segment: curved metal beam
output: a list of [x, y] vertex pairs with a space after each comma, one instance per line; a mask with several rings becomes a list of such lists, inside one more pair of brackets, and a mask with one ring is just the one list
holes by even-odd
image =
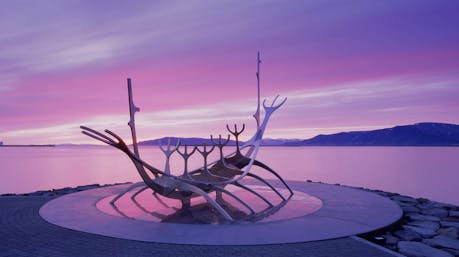
[[118, 201], [120, 198], [133, 189], [141, 186], [146, 184], [143, 182], [138, 182], [131, 185], [120, 193], [113, 199], [110, 202], [110, 204], [114, 206], [116, 201]]
[[177, 186], [180, 190], [192, 192], [204, 197], [210, 205], [211, 204], [228, 222], [233, 222], [233, 218], [213, 199], [205, 192], [201, 189], [198, 187], [185, 183], [181, 183]]
[[130, 198], [134, 201], [135, 201], [135, 197], [144, 191], [149, 188], [149, 187], [145, 185], [144, 187], [133, 194]]
[[283, 179], [281, 176], [268, 166], [260, 161], [256, 160], [254, 161], [254, 165], [258, 166], [266, 170], [271, 173], [279, 179], [289, 191], [291, 195], [292, 197], [294, 193], [288, 185]]
[[217, 191], [219, 191], [227, 194], [232, 197], [246, 207], [252, 213], [250, 214], [254, 214], [256, 213], [254, 209], [247, 203], [238, 197], [234, 194], [227, 190], [221, 187], [216, 186], [212, 187]]
[[273, 207], [275, 205], [273, 204], [263, 196], [254, 190], [238, 182], [235, 182], [234, 185], [238, 187], [242, 188], [250, 192], [255, 195], [261, 199], [269, 205], [269, 207]]
[[265, 184], [269, 187], [284, 201], [286, 201], [285, 197], [281, 194], [269, 183], [265, 180], [260, 177], [259, 176], [249, 172], [247, 175], [248, 176], [252, 177], [260, 181]]

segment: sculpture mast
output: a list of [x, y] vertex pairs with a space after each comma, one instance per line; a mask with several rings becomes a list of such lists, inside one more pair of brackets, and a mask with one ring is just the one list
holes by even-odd
[[138, 148], [135, 126], [135, 112], [137, 112], [141, 110], [136, 106], [135, 105], [133, 101], [132, 91], [131, 80], [130, 78], [127, 79], [128, 85], [128, 93], [129, 103], [130, 119], [128, 123], [129, 126], [131, 130], [132, 140], [133, 147], [135, 156], [140, 159]]
[[[128, 87], [129, 108], [130, 118], [128, 124], [131, 130], [132, 142], [134, 153], [135, 156], [140, 159], [140, 156], [138, 148], [135, 125], [135, 113], [141, 111], [139, 110], [141, 109], [134, 105], [133, 98], [131, 80], [130, 78], [127, 79]], [[136, 162], [134, 162], [136, 168], [146, 174], [146, 172], [144, 168], [140, 163]], [[157, 173], [152, 174], [156, 177], [158, 177]]]
[[[260, 63], [261, 65], [260, 51], [258, 51], [257, 58], [257, 70], [256, 74], [257, 80], [257, 108], [255, 114], [252, 116], [255, 118], [257, 125], [257, 134], [260, 128]], [[246, 157], [251, 155], [255, 149], [255, 146], [251, 146], [245, 155]]]
[[256, 74], [257, 80], [257, 109], [254, 115], [252, 116], [255, 118], [257, 125], [257, 130], [259, 129], [260, 125], [260, 66], [261, 60], [260, 55], [260, 51], [258, 51], [257, 60], [257, 70]]

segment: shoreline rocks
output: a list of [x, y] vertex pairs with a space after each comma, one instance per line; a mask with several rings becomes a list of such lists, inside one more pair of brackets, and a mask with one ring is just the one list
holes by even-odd
[[447, 252], [442, 251], [436, 248], [431, 247], [422, 243], [416, 242], [402, 241], [398, 243], [398, 245], [399, 253], [403, 254], [407, 256], [420, 257], [454, 257], [453, 255]]
[[398, 204], [403, 211], [403, 215], [399, 223], [392, 226], [382, 231], [380, 231], [360, 236], [366, 239], [382, 246], [410, 257], [421, 257], [425, 256], [432, 257], [448, 257], [459, 257], [459, 207], [454, 205], [429, 200], [422, 198], [414, 198], [407, 196], [377, 190], [373, 190], [362, 188], [356, 188], [363, 190], [376, 193], [382, 196], [389, 198]]

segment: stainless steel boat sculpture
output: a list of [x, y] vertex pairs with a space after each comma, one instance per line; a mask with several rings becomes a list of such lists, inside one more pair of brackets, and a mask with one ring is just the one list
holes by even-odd
[[[130, 117], [128, 124], [131, 131], [133, 152], [121, 137], [109, 130], [105, 130], [105, 134], [81, 125], [82, 133], [86, 135], [118, 149], [127, 154], [134, 164], [143, 182], [135, 183], [119, 194], [110, 202], [115, 209], [121, 213], [116, 206], [116, 202], [124, 195], [134, 189], [139, 189], [130, 197], [134, 202], [137, 195], [148, 188], [152, 190], [155, 197], [161, 203], [159, 196], [180, 200], [182, 204], [182, 211], [190, 208], [190, 200], [195, 197], [203, 197], [218, 213], [225, 223], [239, 221], [255, 222], [278, 211], [293, 196], [293, 192], [279, 174], [262, 162], [256, 159], [264, 133], [271, 115], [287, 101], [286, 97], [277, 104], [278, 96], [268, 106], [265, 99], [262, 104], [265, 112], [264, 120], [260, 122], [260, 56], [258, 53], [257, 68], [258, 105], [254, 116], [257, 126], [257, 130], [250, 140], [244, 143], [239, 142], [239, 135], [245, 130], [245, 123], [239, 131], [236, 124], [233, 131], [227, 124], [227, 130], [234, 136], [236, 144], [236, 150], [230, 154], [224, 156], [223, 149], [230, 141], [230, 134], [225, 140], [220, 134], [217, 141], [211, 135], [212, 146], [181, 146], [180, 141], [172, 147], [169, 141], [166, 147], [159, 146], [166, 158], [166, 163], [163, 171], [146, 162], [140, 157], [136, 134], [135, 115], [140, 109], [134, 105], [130, 78], [128, 81], [128, 90]], [[256, 212], [249, 203], [243, 200], [234, 193], [224, 188], [229, 185], [233, 185], [253, 195], [258, 199], [265, 202], [267, 207], [263, 210]], [[281, 199], [280, 203], [275, 204], [269, 199], [261, 194], [251, 185], [243, 184], [242, 179], [249, 177], [268, 187]], [[284, 196], [272, 183], [251, 172], [252, 165], [260, 167], [275, 176], [289, 192], [289, 196]], [[236, 218], [229, 214], [229, 208], [222, 197], [223, 193], [233, 198], [247, 209], [249, 213], [240, 218]], [[169, 164], [170, 158], [175, 152], [184, 159], [184, 169], [181, 175], [172, 175]], [[203, 167], [192, 171], [188, 171], [188, 159], [198, 151], [203, 157]], [[208, 164], [207, 157], [216, 147], [219, 151], [219, 159]], [[214, 200], [210, 195], [213, 191], [216, 196]], [[136, 202], [136, 206], [142, 207]], [[242, 151], [246, 151], [243, 155]]]

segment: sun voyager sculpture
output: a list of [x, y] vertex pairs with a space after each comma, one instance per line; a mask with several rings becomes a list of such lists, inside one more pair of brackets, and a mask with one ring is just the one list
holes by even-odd
[[[80, 126], [82, 133], [86, 135], [122, 151], [130, 158], [143, 181], [134, 183], [118, 194], [110, 202], [111, 206], [117, 211], [117, 201], [131, 191], [131, 201], [136, 201], [136, 196], [150, 188], [154, 197], [150, 200], [162, 202], [159, 196], [168, 199], [175, 199], [181, 202], [181, 208], [176, 209], [179, 216], [193, 208], [192, 199], [200, 197], [204, 198], [210, 212], [214, 214], [211, 223], [230, 223], [255, 222], [273, 214], [285, 205], [294, 194], [288, 185], [281, 176], [267, 165], [256, 158], [269, 120], [272, 114], [286, 102], [287, 97], [278, 101], [279, 95], [268, 105], [265, 99], [262, 103], [264, 111], [263, 121], [260, 118], [260, 53], [258, 53], [257, 64], [257, 73], [258, 104], [254, 116], [256, 123], [256, 132], [247, 142], [240, 142], [239, 137], [245, 129], [245, 123], [241, 128], [236, 125], [232, 128], [226, 124], [227, 131], [234, 137], [236, 149], [225, 155], [223, 150], [230, 141], [231, 136], [215, 138], [211, 136], [212, 145], [182, 145], [179, 141], [172, 146], [169, 140], [166, 146], [159, 145], [160, 150], [164, 153], [166, 162], [163, 169], [156, 168], [153, 164], [148, 163], [140, 156], [135, 123], [135, 113], [141, 110], [134, 104], [132, 91], [131, 80], [128, 78], [128, 93], [130, 118], [128, 125], [131, 131], [132, 141], [132, 150], [120, 136], [108, 129], [103, 133], [85, 126]], [[183, 161], [183, 172], [172, 172], [169, 163], [173, 154], [180, 156]], [[237, 194], [241, 191], [252, 196], [250, 199], [263, 202], [266, 207], [260, 211], [252, 207], [253, 203], [244, 200]], [[202, 160], [202, 167], [189, 171], [189, 160], [191, 155], [201, 154]], [[256, 166], [272, 177], [275, 177], [277, 181], [269, 180], [252, 172], [252, 166]], [[223, 195], [246, 209], [243, 211], [237, 209], [224, 199]], [[207, 159], [213, 150], [218, 150], [218, 158], [212, 162]], [[257, 190], [261, 185], [273, 193], [268, 197]], [[239, 191], [229, 190], [228, 186], [240, 189]], [[256, 183], [244, 183], [248, 180]], [[276, 201], [272, 200], [272, 195], [276, 197]]]

